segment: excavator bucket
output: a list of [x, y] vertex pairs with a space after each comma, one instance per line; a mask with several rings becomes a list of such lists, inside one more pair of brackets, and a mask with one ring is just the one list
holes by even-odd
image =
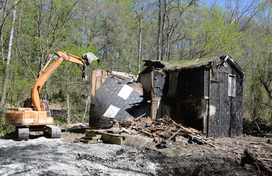
[[88, 53], [84, 53], [82, 56], [82, 60], [83, 59], [89, 64], [87, 64], [88, 66], [91, 62], [96, 61], [100, 62], [100, 61], [93, 53], [89, 52]]

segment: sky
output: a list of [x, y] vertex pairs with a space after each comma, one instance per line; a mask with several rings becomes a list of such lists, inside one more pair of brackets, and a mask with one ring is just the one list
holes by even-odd
[[221, 5], [225, 8], [234, 9], [236, 8], [238, 2], [238, 11], [240, 11], [240, 12], [245, 10], [253, 6], [250, 4], [254, 3], [254, 5], [258, 4], [261, 0], [204, 0], [202, 1], [206, 2], [208, 6], [213, 4], [214, 3], [220, 4]]

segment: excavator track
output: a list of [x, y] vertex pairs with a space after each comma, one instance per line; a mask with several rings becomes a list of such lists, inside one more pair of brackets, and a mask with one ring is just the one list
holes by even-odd
[[58, 127], [54, 125], [46, 125], [46, 133], [50, 135], [51, 138], [60, 138], [61, 136], [61, 129]]
[[16, 131], [17, 131], [18, 139], [19, 140], [28, 140], [29, 138], [29, 128], [22, 128], [18, 127]]
[[28, 140], [29, 138], [30, 131], [42, 131], [47, 134], [50, 138], [60, 138], [61, 136], [61, 129], [58, 127], [54, 125], [46, 125], [44, 126], [32, 126], [28, 128], [26, 127], [16, 127], [17, 135], [17, 139], [20, 140]]

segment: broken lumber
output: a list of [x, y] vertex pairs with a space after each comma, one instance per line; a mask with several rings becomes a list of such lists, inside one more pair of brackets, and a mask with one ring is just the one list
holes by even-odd
[[179, 133], [182, 129], [181, 127], [178, 131], [177, 129], [177, 132], [176, 132], [170, 137], [165, 141], [169, 141]]
[[246, 148], [244, 151], [245, 156], [241, 159], [241, 166], [244, 166], [246, 164], [250, 164], [254, 166], [255, 166], [259, 173], [262, 172], [267, 172], [267, 174], [272, 175], [272, 169], [271, 169], [262, 162], [261, 159], [257, 158], [258, 157], [253, 156], [253, 154]]
[[167, 119], [169, 121], [178, 127], [181, 128], [185, 131], [189, 133], [198, 133], [198, 130], [194, 129], [195, 128], [185, 127], [177, 123], [172, 119], [168, 116], [166, 114], [163, 118]]
[[206, 141], [205, 141], [203, 137], [193, 136], [189, 135], [191, 141], [194, 141], [198, 143], [199, 144], [206, 144], [211, 146], [217, 149], [222, 149], [218, 147], [213, 144]]

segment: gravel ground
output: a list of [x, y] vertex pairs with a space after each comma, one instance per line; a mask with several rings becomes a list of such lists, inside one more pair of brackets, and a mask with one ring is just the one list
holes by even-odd
[[101, 143], [97, 144], [72, 143], [77, 139], [83, 137], [84, 133], [77, 133], [63, 132], [61, 139], [54, 139], [46, 138], [41, 136], [33, 137], [27, 141], [17, 141], [6, 136], [0, 138], [0, 175], [8, 176], [11, 175], [29, 175], [33, 176], [48, 175], [62, 175], [60, 176], [74, 175], [78, 176], [83, 175], [112, 176], [131, 176], [135, 175], [144, 176], [205, 176], [222, 176], [246, 176], [269, 175], [268, 173], [261, 171], [253, 165], [247, 164], [243, 167], [239, 164], [244, 156], [244, 149], [246, 148], [254, 154], [258, 155], [266, 165], [272, 169], [272, 144], [267, 143], [268, 139], [264, 138], [250, 137], [252, 136], [233, 138], [220, 138], [209, 141], [210, 145], [200, 145], [190, 143], [187, 138], [183, 137], [176, 138], [176, 141], [168, 144], [174, 148], [155, 149], [151, 147], [138, 149], [132, 147]]
[[137, 175], [156, 175], [156, 164], [146, 159], [143, 151], [124, 146], [105, 144], [92, 144], [70, 143], [62, 142], [61, 139], [48, 139], [44, 137], [39, 137], [39, 138], [26, 141], [17, 141], [4, 139], [0, 139], [0, 154], [1, 158], [0, 165], [0, 175], [58, 175], [105, 175], [130, 175], [128, 176]]

